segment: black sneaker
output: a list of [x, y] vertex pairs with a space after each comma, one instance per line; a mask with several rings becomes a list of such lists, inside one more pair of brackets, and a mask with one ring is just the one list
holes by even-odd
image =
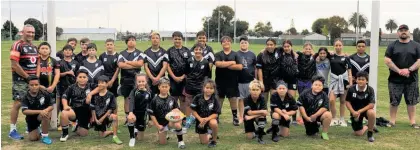
[[373, 136], [373, 133], [369, 131], [367, 135], [369, 143], [370, 142], [374, 142], [375, 140]]
[[259, 144], [266, 144], [266, 143], [265, 140], [264, 142], [262, 138], [258, 138], [257, 140]]
[[209, 148], [213, 148], [216, 147], [217, 142], [216, 144], [216, 142], [212, 140], [212, 141], [209, 142], [208, 146]]
[[233, 120], [233, 125], [235, 126], [239, 126], [239, 122], [238, 118], [234, 117]]
[[277, 135], [274, 135], [272, 138], [273, 143], [274, 142], [278, 142], [280, 139], [281, 138]]

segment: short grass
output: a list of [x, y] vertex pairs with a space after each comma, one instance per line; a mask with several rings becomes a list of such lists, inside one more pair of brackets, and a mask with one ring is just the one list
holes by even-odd
[[[420, 134], [420, 130], [415, 130], [409, 127], [406, 107], [403, 102], [398, 113], [397, 128], [379, 128], [380, 134], [375, 134], [376, 142], [370, 144], [366, 140], [366, 136], [360, 137], [353, 136], [351, 127], [332, 127], [329, 131], [330, 141], [324, 141], [317, 137], [309, 137], [305, 136], [305, 130], [303, 126], [291, 126], [291, 136], [287, 138], [281, 138], [280, 142], [274, 143], [266, 136], [267, 145], [260, 145], [254, 140], [250, 141], [246, 140], [243, 125], [236, 127], [231, 124], [231, 114], [228, 102], [225, 102], [221, 119], [219, 134], [220, 138], [216, 149], [322, 149], [418, 149]], [[67, 142], [59, 142], [60, 132], [51, 130], [50, 135], [54, 142], [52, 145], [47, 146], [39, 142], [31, 142], [26, 139], [21, 141], [14, 141], [8, 138], [10, 118], [12, 77], [9, 57], [10, 53], [9, 50], [12, 43], [8, 41], [2, 41], [1, 60], [1, 111], [2, 115], [1, 124], [2, 129], [1, 144], [3, 149], [129, 149], [128, 144], [129, 138], [127, 128], [121, 125], [119, 127], [122, 132], [118, 135], [124, 143], [123, 145], [114, 145], [110, 136], [104, 139], [98, 138], [98, 134], [91, 130], [89, 136], [85, 137], [78, 137], [71, 133], [71, 136]], [[381, 47], [379, 53], [379, 63], [378, 84], [377, 115], [388, 118], [389, 114], [389, 100], [387, 84], [388, 70], [383, 62], [385, 47]], [[135, 149], [176, 149], [176, 135], [170, 134], [169, 144], [165, 145], [157, 145], [156, 128], [147, 128], [144, 141], [137, 141]], [[190, 129], [184, 137], [188, 149], [204, 149], [208, 146], [199, 144], [198, 135], [194, 133], [194, 129]], [[18, 121], [18, 129], [22, 134], [25, 129], [25, 125], [24, 116], [20, 113]], [[150, 46], [150, 42], [137, 42], [137, 49], [144, 50]], [[257, 54], [265, 45], [255, 45], [251, 43], [250, 48]], [[124, 41], [116, 41], [116, 49], [120, 51], [126, 48]], [[104, 51], [104, 41], [95, 41], [99, 48], [98, 55]], [[355, 52], [355, 47], [347, 46], [343, 49], [346, 53], [350, 54]], [[213, 47], [215, 51], [219, 51], [221, 47], [219, 43], [208, 43]], [[166, 41], [161, 43], [163, 48], [169, 48], [173, 43]], [[123, 97], [118, 97], [119, 110], [123, 109]], [[57, 41], [57, 49], [60, 50], [64, 45], [65, 41]], [[119, 121], [124, 122], [124, 113], [120, 110], [119, 115]], [[239, 49], [239, 44], [233, 44], [235, 50]], [[302, 46], [294, 46], [294, 49], [300, 50]], [[188, 47], [192, 47], [192, 41], [188, 41]], [[417, 112], [417, 121], [419, 121], [419, 115]], [[319, 46], [313, 47], [316, 51]], [[77, 52], [81, 50], [78, 47]], [[39, 45], [39, 42], [34, 43]], [[332, 49], [332, 47], [327, 48]]]

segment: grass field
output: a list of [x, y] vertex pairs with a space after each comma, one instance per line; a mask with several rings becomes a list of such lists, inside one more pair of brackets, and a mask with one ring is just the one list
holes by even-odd
[[[250, 141], [246, 140], [243, 125], [236, 127], [232, 125], [231, 114], [229, 105], [226, 100], [222, 112], [219, 133], [220, 138], [216, 149], [323, 149], [418, 149], [420, 137], [420, 130], [413, 130], [409, 125], [406, 107], [403, 100], [398, 113], [397, 128], [379, 128], [380, 133], [375, 135], [376, 140], [373, 144], [366, 141], [366, 136], [360, 137], [353, 136], [351, 127], [331, 127], [329, 131], [330, 141], [325, 141], [319, 138], [307, 137], [303, 126], [291, 126], [291, 135], [287, 138], [283, 138], [277, 143], [273, 143], [270, 139], [271, 135], [265, 137], [267, 145], [260, 145], [254, 140]], [[14, 141], [8, 138], [10, 118], [10, 110], [12, 102], [11, 90], [12, 82], [11, 70], [9, 56], [10, 52], [11, 42], [6, 41], [1, 43], [1, 99], [1, 129], [1, 148], [4, 149], [129, 149], [128, 145], [129, 137], [127, 128], [121, 125], [118, 127], [123, 132], [119, 134], [120, 139], [124, 142], [122, 146], [112, 143], [112, 138], [100, 139], [95, 131], [91, 130], [88, 137], [79, 137], [72, 134], [67, 142], [58, 142], [61, 132], [51, 131], [50, 136], [53, 140], [54, 144], [47, 146], [39, 142], [29, 142], [25, 133], [25, 140], [18, 141]], [[383, 62], [385, 47], [381, 47], [379, 51], [378, 95], [377, 102], [377, 116], [389, 118], [389, 100], [387, 84], [388, 70]], [[171, 138], [167, 145], [162, 146], [157, 144], [156, 127], [146, 129], [145, 140], [136, 142], [135, 149], [177, 149], [176, 135], [170, 134]], [[208, 145], [203, 145], [199, 144], [198, 136], [192, 128], [184, 137], [187, 149], [206, 149]], [[25, 127], [24, 115], [20, 112], [18, 122], [18, 129], [20, 133], [24, 133]], [[137, 42], [137, 48], [143, 51], [150, 45], [150, 42]], [[104, 51], [105, 47], [103, 41], [95, 41], [99, 48], [98, 55]], [[251, 45], [250, 49], [257, 53], [265, 46], [263, 45]], [[116, 41], [116, 49], [120, 51], [125, 48], [125, 43], [121, 41]], [[346, 46], [344, 51], [349, 54], [355, 52], [355, 47]], [[214, 50], [219, 51], [221, 47], [219, 43], [210, 43]], [[119, 110], [123, 110], [123, 98], [119, 96], [118, 100]], [[57, 49], [59, 50], [65, 45], [64, 40], [57, 42]], [[163, 48], [170, 48], [171, 42], [165, 41], [161, 44]], [[125, 121], [123, 111], [119, 111], [119, 122]], [[417, 112], [417, 122], [420, 122], [420, 114]], [[294, 50], [300, 50], [302, 46], [295, 46]], [[239, 45], [235, 43], [234, 50], [239, 49]], [[188, 47], [192, 47], [192, 42], [188, 42]], [[76, 52], [80, 51], [79, 44]], [[346, 110], [347, 119], [349, 114]], [[420, 109], [419, 104], [416, 109]], [[318, 46], [313, 48], [317, 50]], [[268, 123], [271, 124], [271, 118]], [[34, 43], [39, 45], [39, 42]]]

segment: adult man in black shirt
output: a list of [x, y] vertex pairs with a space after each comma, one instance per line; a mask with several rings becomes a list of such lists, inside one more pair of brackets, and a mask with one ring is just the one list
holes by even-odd
[[232, 51], [231, 43], [232, 39], [228, 36], [224, 36], [221, 40], [222, 48], [223, 46], [223, 51], [218, 52], [215, 56], [216, 74], [216, 79], [215, 79], [217, 86], [217, 90], [221, 107], [222, 109], [224, 98], [226, 97], [229, 99], [233, 117], [233, 123], [235, 126], [239, 126], [239, 122], [237, 114], [237, 97], [239, 97], [238, 80], [239, 71], [243, 69], [243, 65], [241, 64], [241, 60], [237, 53], [237, 52]]
[[390, 74], [388, 80], [388, 86], [390, 98], [390, 126], [394, 126], [399, 103], [400, 103], [403, 93], [407, 106], [410, 123], [412, 127], [417, 129], [420, 127], [416, 124], [415, 117], [416, 104], [419, 103], [418, 70], [420, 63], [420, 45], [416, 42], [409, 39], [410, 35], [409, 29], [407, 25], [400, 25], [398, 29], [399, 40], [396, 41], [390, 44], [387, 49], [385, 55], [385, 63], [389, 68]]
[[[373, 134], [376, 117], [376, 113], [374, 109], [375, 101], [375, 96], [374, 89], [367, 84], [369, 73], [362, 71], [356, 74], [357, 84], [350, 87], [346, 96], [346, 105], [349, 110], [351, 114], [351, 119], [352, 123], [351, 124], [354, 131], [354, 134], [358, 136], [362, 136], [367, 129], [369, 134], [367, 134], [369, 142], [374, 142]], [[368, 126], [363, 126], [363, 120], [364, 118], [368, 119]]]
[[356, 74], [361, 71], [365, 71], [365, 72], [369, 73], [370, 60], [370, 56], [365, 52], [366, 48], [366, 41], [362, 40], [358, 40], [356, 44], [357, 44], [357, 52], [350, 56], [349, 55], [351, 67], [353, 80], [353, 84], [356, 84]]
[[[71, 45], [74, 51], [75, 47], [76, 49], [77, 43], [77, 39], [75, 38], [70, 38], [68, 39], [66, 44], [69, 45]], [[56, 57], [60, 58], [60, 60], [64, 58], [64, 50], [62, 50], [56, 53]], [[72, 57], [74, 57], [74, 53], [72, 53]]]
[[112, 39], [107, 39], [105, 43], [106, 45], [106, 52], [102, 53], [99, 57], [99, 60], [102, 61], [102, 64], [104, 68], [104, 75], [108, 77], [110, 80], [108, 83], [108, 89], [113, 93], [115, 97], [118, 97], [118, 93], [117, 92], [119, 83], [118, 82], [118, 75], [120, 70], [118, 67], [118, 59], [119, 55], [115, 50], [114, 40]]
[[87, 38], [82, 38], [80, 41], [81, 52], [77, 54], [74, 58], [77, 62], [78, 61], [79, 64], [82, 64], [83, 61], [87, 59], [89, 55], [88, 54], [88, 50], [87, 46], [90, 42], [91, 41]]

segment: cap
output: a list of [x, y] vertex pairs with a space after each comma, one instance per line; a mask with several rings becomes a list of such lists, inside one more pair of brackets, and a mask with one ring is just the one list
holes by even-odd
[[399, 30], [400, 30], [404, 29], [409, 30], [409, 27], [407, 25], [403, 24], [399, 26], [398, 29]]
[[109, 80], [110, 79], [106, 76], [104, 75], [100, 75], [102, 76], [99, 76], [97, 80], [100, 81], [108, 82]]
[[286, 83], [283, 81], [278, 81], [276, 85], [277, 85], [277, 89], [278, 88], [281, 86], [285, 86], [287, 88], [288, 87], [287, 83]]

